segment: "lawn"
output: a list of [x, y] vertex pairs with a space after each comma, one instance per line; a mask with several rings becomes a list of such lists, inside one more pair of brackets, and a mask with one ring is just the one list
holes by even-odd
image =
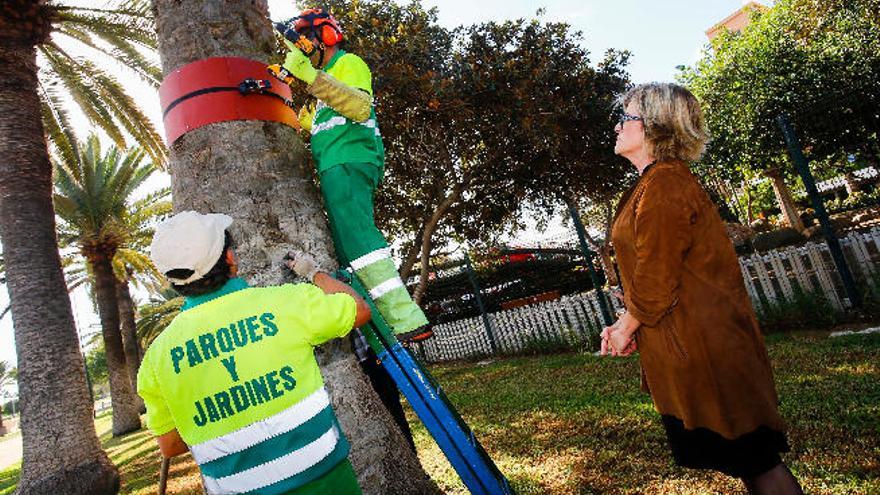
[[[500, 360], [487, 364], [463, 363], [431, 367], [434, 374], [519, 494], [545, 494], [549, 493], [674, 494], [743, 493], [738, 481], [721, 475], [680, 469], [672, 465], [659, 421], [648, 397], [639, 391], [637, 358], [613, 359], [580, 354], [555, 355]], [[773, 335], [767, 339], [782, 402], [782, 413], [790, 424], [790, 441], [794, 450], [784, 457], [809, 494], [867, 494], [880, 492], [880, 334], [830, 339], [824, 334]], [[96, 423], [103, 444], [123, 475], [123, 493], [155, 494], [160, 459], [151, 436], [143, 430], [117, 439], [110, 438], [109, 416], [102, 416]], [[427, 471], [446, 493], [467, 493], [425, 430], [411, 415], [420, 457]], [[173, 463], [167, 493], [200, 493], [198, 472], [189, 455]], [[11, 493], [19, 471], [15, 468], [0, 473], [0, 495]]]
[[[559, 493], [668, 494], [744, 493], [739, 482], [723, 475], [680, 469], [671, 462], [662, 428], [648, 396], [639, 392], [638, 358], [615, 359], [573, 354], [560, 355], [502, 360], [484, 366], [461, 364], [434, 367], [433, 372], [519, 494]], [[831, 338], [824, 334], [773, 335], [767, 339], [781, 399], [781, 412], [790, 425], [789, 439], [793, 449], [784, 458], [809, 494], [880, 494], [880, 335]], [[417, 442], [424, 465], [446, 493], [467, 493], [421, 426], [416, 428]]]

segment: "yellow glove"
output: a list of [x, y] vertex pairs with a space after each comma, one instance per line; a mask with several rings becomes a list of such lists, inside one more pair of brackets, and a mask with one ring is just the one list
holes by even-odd
[[284, 62], [282, 66], [297, 78], [309, 85], [313, 83], [317, 75], [317, 70], [312, 65], [308, 57], [298, 48], [292, 43], [285, 39], [285, 44], [290, 50], [287, 54]]
[[302, 107], [299, 111], [298, 116], [298, 120], [301, 126], [301, 128], [307, 131], [311, 131], [312, 124], [314, 117], [314, 108], [308, 105]]

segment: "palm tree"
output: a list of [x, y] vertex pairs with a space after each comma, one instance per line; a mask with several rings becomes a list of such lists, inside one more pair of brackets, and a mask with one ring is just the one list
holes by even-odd
[[[332, 244], [322, 205], [304, 156], [304, 147], [294, 129], [274, 122], [238, 121], [211, 125], [189, 132], [171, 147], [169, 161], [175, 209], [226, 213], [234, 217], [233, 236], [244, 241], [238, 247], [242, 277], [261, 284], [282, 283], [289, 275], [282, 269], [281, 258], [289, 250], [298, 248], [312, 252], [323, 266], [332, 266]], [[344, 341], [338, 340], [322, 347], [319, 360], [339, 420], [352, 445], [350, 457], [365, 493], [430, 493], [436, 489], [422, 469], [417, 458], [370, 385]], [[160, 54], [164, 74], [201, 58], [236, 56], [266, 62], [276, 46], [266, 0], [224, 1], [222, 10], [200, 0], [154, 0]]]
[[37, 47], [50, 39], [54, 10], [40, 0], [8, 0], [0, 4], [0, 72], [3, 82], [0, 92], [0, 190], [0, 237], [3, 245], [7, 287], [10, 297], [21, 388], [26, 391], [21, 399], [24, 457], [18, 492], [22, 494], [69, 493], [115, 493], [119, 486], [118, 472], [99, 445], [92, 417], [93, 409], [82, 370], [84, 366], [64, 281], [55, 233], [55, 219], [52, 202], [52, 169], [46, 144], [38, 86]]
[[[126, 244], [118, 248], [112, 260], [113, 270], [117, 280], [117, 295], [120, 326], [127, 370], [134, 390], [137, 385], [137, 374], [142, 357], [142, 351], [137, 334], [135, 307], [129, 286], [152, 288], [161, 282], [161, 275], [156, 269], [148, 255], [147, 250], [153, 234], [153, 224], [171, 212], [170, 189], [164, 188], [149, 194], [131, 204], [122, 218], [124, 225], [122, 229], [126, 234], [127, 240]], [[94, 275], [86, 259], [80, 255], [78, 251], [73, 251], [66, 254], [61, 258], [69, 293], [80, 287], [85, 288], [91, 297], [94, 307], [98, 307], [93, 283]], [[145, 411], [142, 399], [136, 395], [135, 401], [141, 414]], [[76, 238], [64, 237], [65, 241], [73, 241], [76, 245]], [[69, 246], [62, 245], [62, 252]]]
[[[157, 220], [171, 213], [170, 190], [166, 188], [150, 194], [132, 204], [123, 218], [129, 239], [127, 245], [119, 248], [113, 259], [113, 267], [117, 280], [117, 293], [122, 339], [132, 385], [136, 390], [138, 373], [143, 353], [137, 335], [135, 303], [131, 295], [130, 285], [152, 287], [161, 282], [161, 275], [155, 267], [147, 253], [154, 232], [153, 227]], [[140, 413], [146, 412], [142, 399], [137, 398]]]
[[138, 149], [124, 153], [114, 146], [102, 154], [101, 146], [97, 137], [93, 135], [79, 150], [73, 162], [57, 162], [55, 168], [55, 211], [61, 221], [59, 225], [59, 241], [63, 244], [76, 245], [87, 264], [91, 274], [101, 322], [110, 378], [111, 398], [113, 409], [113, 435], [119, 435], [139, 429], [141, 425], [139, 415], [140, 405], [129, 374], [121, 333], [117, 291], [118, 283], [113, 267], [113, 261], [119, 250], [129, 243], [131, 236], [127, 220], [132, 194], [155, 170], [152, 164], [143, 164], [144, 152]]

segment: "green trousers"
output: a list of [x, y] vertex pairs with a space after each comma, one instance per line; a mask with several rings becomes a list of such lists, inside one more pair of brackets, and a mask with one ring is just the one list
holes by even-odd
[[350, 265], [373, 299], [377, 308], [396, 334], [409, 332], [428, 323], [424, 314], [411, 298], [396, 269], [386, 240], [375, 224], [373, 199], [374, 193], [382, 178], [383, 168], [367, 163], [339, 164], [320, 173], [320, 186], [329, 220], [338, 259], [343, 265]]
[[358, 483], [356, 474], [349, 460], [345, 459], [325, 475], [306, 484], [290, 493], [289, 495], [361, 495], [362, 493]]

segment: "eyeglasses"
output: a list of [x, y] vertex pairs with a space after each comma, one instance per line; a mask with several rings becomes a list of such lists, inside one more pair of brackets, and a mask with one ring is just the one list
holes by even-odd
[[631, 121], [644, 121], [643, 117], [632, 115], [623, 112], [619, 118], [618, 123], [622, 128], [626, 122]]

